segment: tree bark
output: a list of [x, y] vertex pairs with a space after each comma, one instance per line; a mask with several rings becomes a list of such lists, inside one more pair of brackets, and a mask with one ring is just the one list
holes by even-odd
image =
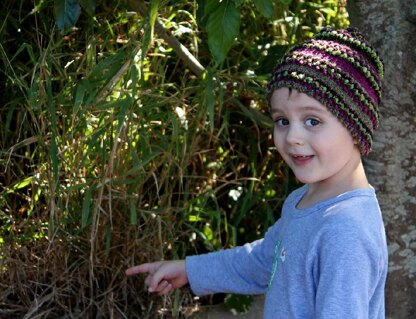
[[406, 1], [377, 0], [373, 1], [351, 0], [347, 2], [351, 25], [359, 28], [366, 36], [380, 54], [385, 64], [385, 75], [383, 83], [383, 99], [380, 107], [381, 117], [381, 124], [375, 135], [374, 151], [364, 161], [370, 181], [377, 191], [386, 226], [389, 251], [389, 270], [386, 288], [386, 318], [416, 318], [416, 163], [416, 127], [415, 123], [416, 109], [416, 0]]

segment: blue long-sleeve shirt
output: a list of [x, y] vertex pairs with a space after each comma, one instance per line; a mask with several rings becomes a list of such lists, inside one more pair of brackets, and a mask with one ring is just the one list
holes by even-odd
[[306, 209], [297, 209], [296, 206], [307, 190], [307, 185], [291, 193], [284, 204], [281, 217], [267, 232], [264, 238], [243, 246], [203, 255], [187, 257], [186, 262], [187, 275], [193, 292], [200, 295], [222, 292], [245, 294], [265, 294], [264, 318], [298, 318], [302, 319], [315, 318], [384, 318], [384, 289], [388, 264], [388, 255], [383, 221], [374, 189], [358, 189], [319, 203]]

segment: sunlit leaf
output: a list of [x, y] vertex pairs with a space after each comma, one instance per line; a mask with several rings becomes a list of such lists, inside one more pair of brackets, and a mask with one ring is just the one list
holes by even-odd
[[12, 193], [16, 190], [21, 189], [27, 186], [32, 183], [33, 176], [29, 177], [28, 177], [19, 182], [18, 182], [14, 185], [11, 188], [7, 193]]

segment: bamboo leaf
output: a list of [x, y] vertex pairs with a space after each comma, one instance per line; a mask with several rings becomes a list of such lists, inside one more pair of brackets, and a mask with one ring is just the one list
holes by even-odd
[[84, 97], [86, 92], [87, 92], [87, 89], [85, 83], [89, 80], [83, 80], [77, 85], [75, 93], [74, 100], [73, 112], [74, 114], [78, 112], [80, 110], [82, 102], [84, 101]]
[[21, 181], [18, 182], [10, 188], [7, 192], [7, 194], [13, 193], [16, 190], [21, 189], [27, 186], [32, 183], [33, 177], [34, 176], [31, 176], [26, 178]]
[[126, 116], [128, 110], [130, 105], [132, 104], [132, 100], [131, 97], [127, 97], [127, 98], [120, 100], [118, 100], [119, 108], [119, 112], [117, 115], [118, 122], [117, 129], [117, 134], [119, 134], [121, 130], [124, 125], [125, 120]]
[[89, 187], [85, 195], [83, 202], [82, 209], [82, 213], [81, 224], [82, 228], [85, 228], [90, 222], [90, 211], [91, 203], [93, 188], [91, 187]]
[[208, 41], [209, 48], [217, 65], [221, 64], [224, 60], [229, 50], [230, 49], [239, 33], [240, 21], [240, 13], [237, 9], [232, 1], [228, 0], [220, 3], [216, 10], [212, 12], [209, 16], [207, 25]]
[[150, 7], [150, 12], [149, 17], [152, 28], [152, 30], [156, 21], [158, 11], [159, 7], [159, 0], [151, 0]]
[[78, 19], [80, 14], [80, 8], [79, 4], [77, 0], [55, 0], [54, 3], [55, 20], [59, 30], [60, 30], [61, 34], [65, 34], [74, 26]]

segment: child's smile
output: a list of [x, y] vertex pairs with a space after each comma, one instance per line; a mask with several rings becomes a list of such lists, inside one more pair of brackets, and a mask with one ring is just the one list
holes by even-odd
[[311, 162], [312, 158], [313, 160], [313, 155], [309, 155], [305, 156], [306, 155], [300, 155], [292, 154], [291, 156], [294, 164], [299, 166], [306, 165]]

